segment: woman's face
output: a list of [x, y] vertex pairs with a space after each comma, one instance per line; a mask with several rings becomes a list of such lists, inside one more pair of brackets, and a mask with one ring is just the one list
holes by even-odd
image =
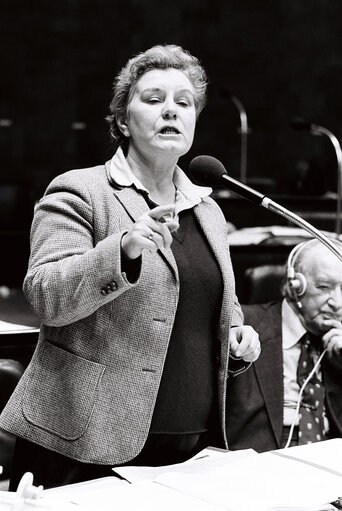
[[152, 70], [147, 72], [138, 80], [127, 109], [127, 118], [121, 128], [124, 134], [129, 137], [129, 151], [133, 149], [145, 157], [149, 158], [159, 154], [171, 154], [178, 158], [189, 151], [193, 141], [196, 122], [196, 111], [194, 101], [194, 89], [190, 81], [182, 71], [171, 68], [166, 70]]

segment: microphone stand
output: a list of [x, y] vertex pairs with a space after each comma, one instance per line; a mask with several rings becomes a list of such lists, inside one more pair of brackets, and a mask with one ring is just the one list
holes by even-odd
[[342, 261], [342, 254], [328, 237], [321, 232], [309, 223], [300, 217], [267, 197], [264, 197], [261, 205], [267, 209], [282, 216], [296, 224], [304, 229], [311, 234], [314, 238], [318, 239], [329, 249]]
[[310, 123], [299, 117], [293, 119], [292, 123], [292, 127], [297, 130], [301, 130], [308, 131], [313, 135], [326, 135], [330, 140], [335, 150], [336, 157], [337, 161], [337, 195], [336, 218], [336, 233], [337, 235], [341, 234], [341, 212], [342, 190], [342, 153], [340, 144], [336, 136], [332, 132], [325, 128], [321, 126], [314, 124]]
[[329, 130], [319, 125], [311, 124], [311, 133], [314, 135], [320, 135], [324, 134], [329, 138], [335, 150], [337, 162], [337, 195], [336, 218], [336, 233], [337, 235], [341, 234], [341, 211], [342, 189], [342, 153], [340, 144], [336, 136]]
[[315, 238], [319, 240], [342, 261], [342, 253], [328, 237], [305, 220], [281, 205], [244, 184], [240, 183], [226, 174], [221, 175], [222, 182], [226, 182], [228, 188], [237, 193], [248, 200], [273, 212], [284, 217], [302, 228], [311, 234]]
[[246, 183], [247, 177], [247, 136], [249, 132], [248, 126], [247, 115], [246, 111], [243, 105], [239, 99], [235, 95], [230, 93], [229, 97], [236, 107], [239, 113], [240, 119], [240, 128], [239, 132], [241, 136], [241, 143], [240, 166], [240, 180], [242, 183]]

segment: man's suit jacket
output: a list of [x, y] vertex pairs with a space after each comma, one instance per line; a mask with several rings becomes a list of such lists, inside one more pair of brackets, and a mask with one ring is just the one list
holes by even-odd
[[[228, 382], [227, 395], [227, 409], [230, 413], [227, 417], [227, 436], [229, 449], [239, 449], [252, 448], [259, 452], [281, 448], [281, 441], [283, 422], [283, 366], [282, 343], [281, 310], [281, 301], [266, 304], [248, 305], [242, 306], [246, 324], [250, 324], [259, 334], [261, 345], [261, 353], [257, 361], [244, 373], [237, 378], [230, 378]], [[326, 392], [325, 405], [330, 427], [330, 436], [335, 437], [342, 437], [342, 357], [329, 358], [326, 354], [322, 362], [322, 372]]]
[[[148, 208], [144, 198], [131, 187], [119, 189], [111, 183], [108, 161], [105, 166], [71, 171], [59, 176], [51, 183], [36, 209], [32, 226], [29, 268], [24, 283], [24, 291], [29, 302], [42, 321], [39, 341], [31, 362], [1, 416], [0, 426], [17, 435], [83, 462], [115, 465], [132, 459], [141, 451], [148, 434], [177, 306], [179, 290], [179, 277], [172, 249], [161, 250], [156, 254], [143, 252], [141, 272], [138, 281], [132, 285], [121, 270], [120, 242], [123, 235]], [[207, 198], [193, 209], [221, 269], [224, 287], [220, 321], [217, 327], [217, 340], [221, 347], [218, 373], [221, 437], [221, 447], [226, 446], [225, 429], [226, 381], [228, 373], [229, 346], [228, 337], [230, 326], [242, 324], [242, 315], [234, 291], [235, 287], [227, 240], [226, 220], [213, 199]]]

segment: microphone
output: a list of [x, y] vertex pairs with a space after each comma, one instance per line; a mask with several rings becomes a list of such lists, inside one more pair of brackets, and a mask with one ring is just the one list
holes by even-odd
[[214, 157], [206, 155], [202, 155], [194, 158], [190, 163], [189, 169], [191, 174], [196, 181], [206, 186], [216, 186], [221, 185], [231, 190], [244, 198], [277, 214], [298, 225], [324, 244], [329, 249], [342, 261], [342, 253], [328, 237], [313, 226], [308, 222], [289, 210], [257, 191], [246, 185], [241, 183], [233, 178], [229, 177], [224, 166], [219, 160]]
[[211, 156], [203, 155], [194, 158], [190, 163], [190, 171], [196, 180], [207, 186], [215, 186], [222, 185], [230, 189], [236, 193], [253, 202], [258, 205], [262, 205], [264, 197], [262, 194], [254, 190], [248, 186], [228, 176], [225, 168], [219, 160]]

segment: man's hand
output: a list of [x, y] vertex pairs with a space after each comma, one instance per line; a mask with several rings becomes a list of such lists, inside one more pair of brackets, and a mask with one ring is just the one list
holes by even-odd
[[232, 327], [230, 331], [230, 347], [232, 355], [238, 358], [242, 358], [245, 362], [254, 362], [259, 357], [261, 350], [258, 333], [250, 326], [245, 325], [238, 327]]
[[327, 349], [328, 356], [332, 356], [334, 352], [337, 355], [341, 355], [342, 351], [342, 326], [341, 322], [335, 319], [328, 319], [324, 321], [324, 326], [330, 328], [322, 337], [323, 347]]

